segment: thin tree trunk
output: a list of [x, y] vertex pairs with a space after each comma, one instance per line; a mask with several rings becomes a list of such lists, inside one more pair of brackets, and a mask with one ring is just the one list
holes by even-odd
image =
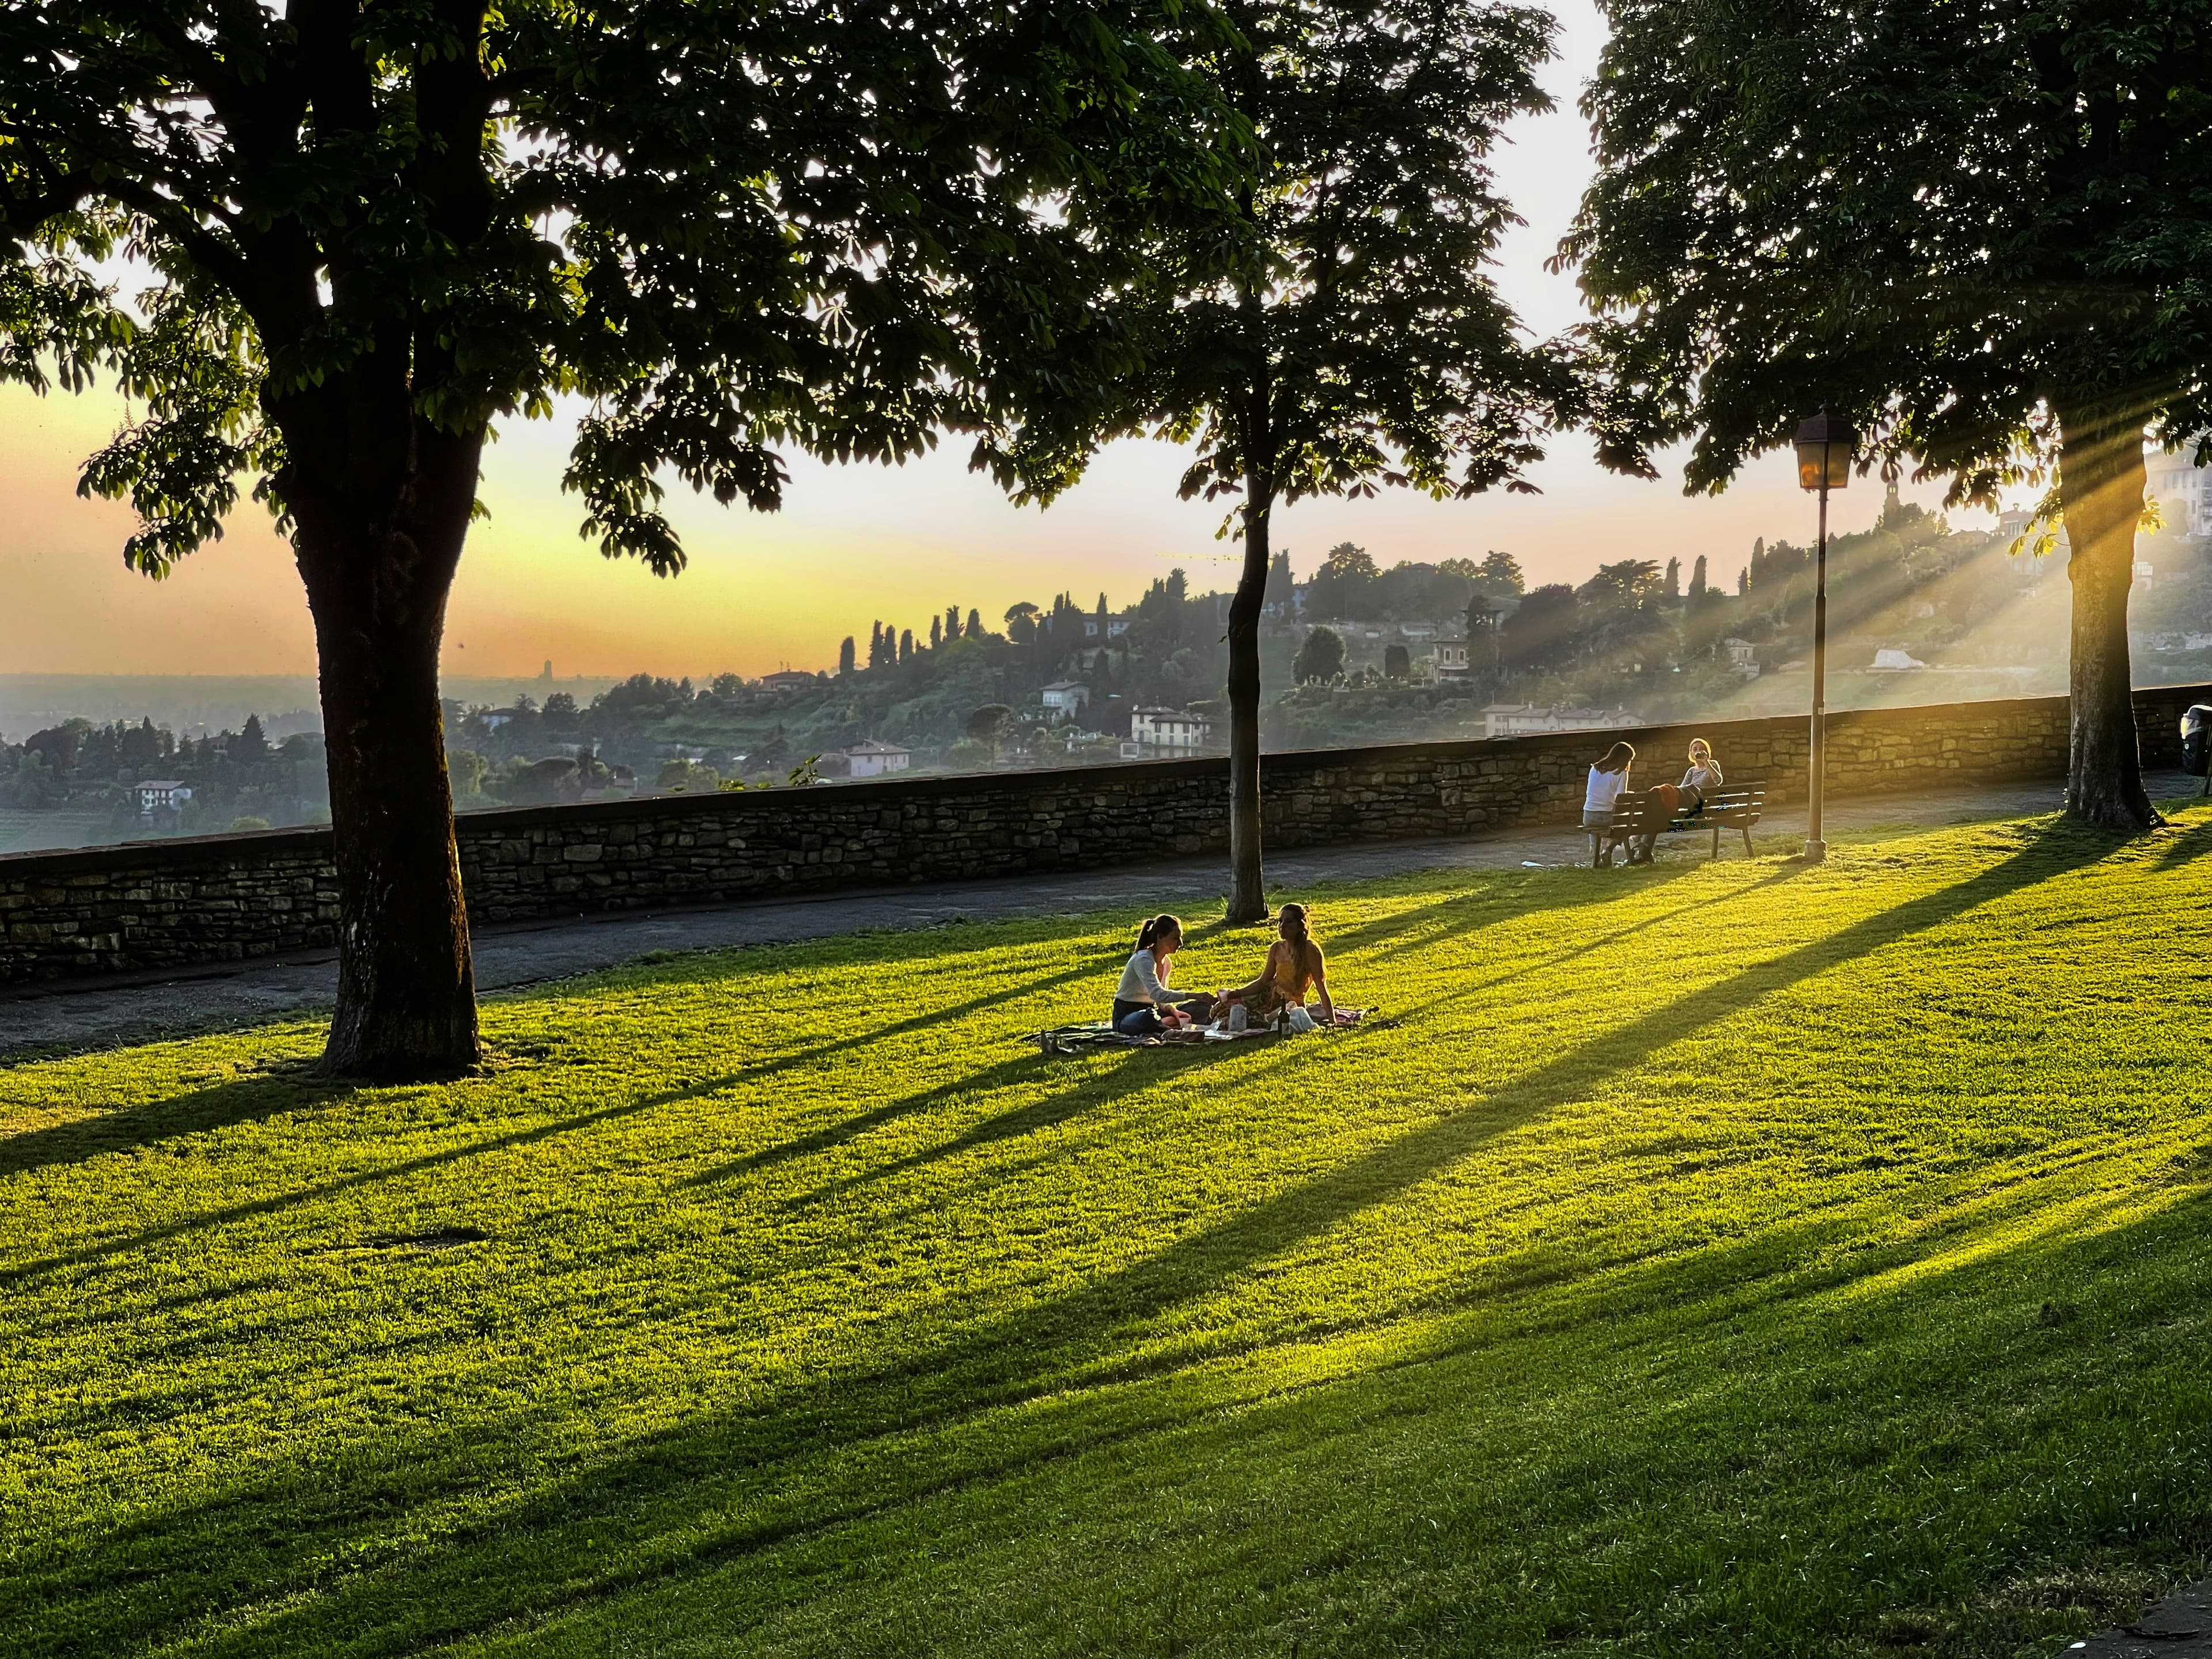
[[457, 858], [439, 690], [439, 662], [446, 605], [473, 503], [482, 435], [418, 433], [407, 465], [374, 506], [362, 501], [357, 474], [321, 489], [296, 452], [281, 484], [295, 516], [295, 546], [316, 628], [339, 889], [337, 1001], [324, 1062], [337, 1073], [412, 1079], [451, 1075], [473, 1066], [480, 1058], [470, 937]]
[[1262, 864], [1263, 825], [1261, 788], [1260, 701], [1261, 686], [1258, 629], [1270, 563], [1271, 481], [1255, 469], [1248, 471], [1243, 530], [1244, 559], [1241, 577], [1230, 608], [1227, 630], [1230, 719], [1230, 805], [1231, 886], [1226, 920], [1237, 925], [1265, 921], [1268, 915]]
[[2160, 822], [2143, 787], [2133, 703], [2127, 617], [2136, 532], [2146, 483], [2142, 428], [2088, 405], [2062, 408], [2061, 493], [2070, 553], [2069, 574], [2072, 587], [2069, 678], [2070, 735], [2067, 811], [2074, 817], [2108, 828], [2137, 832]]

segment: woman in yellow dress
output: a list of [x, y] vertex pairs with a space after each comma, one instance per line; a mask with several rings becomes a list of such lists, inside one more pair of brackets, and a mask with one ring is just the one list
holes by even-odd
[[1271, 1021], [1287, 1006], [1303, 1006], [1310, 988], [1318, 996], [1318, 1024], [1333, 1024], [1335, 1012], [1327, 980], [1325, 957], [1319, 944], [1311, 938], [1309, 915], [1304, 906], [1285, 902], [1278, 919], [1279, 940], [1270, 946], [1261, 973], [1247, 985], [1223, 990], [1216, 1000], [1216, 1015], [1225, 1012], [1225, 1006], [1243, 1006], [1251, 1024]]

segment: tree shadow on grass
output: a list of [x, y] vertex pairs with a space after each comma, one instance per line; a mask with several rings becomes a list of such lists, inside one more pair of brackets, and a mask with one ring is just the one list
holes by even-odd
[[724, 1076], [488, 1137], [318, 1183], [221, 1208], [198, 1212], [161, 1225], [49, 1256], [0, 1267], [0, 1285], [14, 1285], [50, 1273], [82, 1266], [198, 1232], [277, 1213], [345, 1192], [452, 1164], [467, 1158], [536, 1143], [547, 1139], [715, 1092], [740, 1079]]
[[[864, 1186], [879, 1183], [966, 1152], [1050, 1129], [1152, 1085], [1227, 1060], [1234, 1051], [1250, 1046], [1234, 1042], [1111, 1051], [1121, 1063], [1088, 1073], [1074, 1087], [984, 1118], [941, 1144], [903, 1156], [881, 1166], [833, 1180], [786, 1203], [785, 1208], [802, 1209]], [[993, 1082], [972, 1079], [932, 1091], [930, 1098], [958, 1094], [1034, 1075], [1038, 1062], [1033, 1058], [1006, 1064], [981, 1075]]]
[[350, 1082], [321, 1079], [301, 1066], [297, 1076], [284, 1075], [287, 1068], [250, 1076], [160, 1100], [12, 1133], [0, 1139], [0, 1179], [58, 1164], [82, 1163], [107, 1153], [134, 1151], [176, 1139], [260, 1121], [317, 1106], [353, 1092]]
[[[2161, 871], [2169, 870], [2193, 861], [2212, 852], [2212, 819], [2185, 829], [2165, 840], [2165, 845], [2160, 849], [2155, 867]], [[2171, 808], [2174, 803], [2166, 803]]]
[[[884, 1455], [917, 1466], [890, 1501], [904, 1502], [991, 1473], [962, 1459], [974, 1436], [943, 1433], [1011, 1406], [1037, 1409], [1070, 1390], [1140, 1380], [1239, 1352], [1201, 1337], [1142, 1346], [1152, 1322], [1416, 1186], [1477, 1148], [1644, 1063], [1661, 1048], [1808, 979], [2106, 854], [2113, 839], [2079, 831], [2046, 835], [1990, 870], [1881, 913], [1676, 1000], [1501, 1086], [1482, 1101], [1413, 1129], [1316, 1179], [1270, 1197], [1060, 1296], [963, 1327], [949, 1340], [884, 1365], [811, 1380], [757, 1408], [691, 1421], [588, 1467], [503, 1510], [496, 1527], [390, 1571], [366, 1573], [257, 1622], [253, 1633], [214, 1637], [208, 1654], [307, 1647], [342, 1631], [361, 1653], [398, 1652], [477, 1634], [516, 1617], [557, 1616], [710, 1568], [883, 1508], [882, 1495], [810, 1497], [804, 1480], [775, 1503], [743, 1498], [794, 1460], [852, 1455], [866, 1443], [896, 1442]], [[240, 1490], [208, 1505], [218, 1537], [167, 1516], [83, 1542], [59, 1575], [89, 1594], [94, 1586], [194, 1579], [239, 1529], [258, 1530], [255, 1568], [152, 1607], [109, 1604], [115, 1635], [139, 1639], [145, 1620], [204, 1621], [243, 1577], [269, 1595], [297, 1591], [349, 1537], [380, 1537], [393, 1506], [436, 1502], [475, 1465], [465, 1450], [421, 1443], [386, 1475], [307, 1496], [297, 1485]], [[1024, 1466], [1144, 1425], [1102, 1396], [1091, 1433], [1073, 1440], [1036, 1428], [1004, 1459]], [[1746, 1243], [1747, 1260], [1771, 1269], [1782, 1241], [1765, 1235]], [[284, 1540], [261, 1524], [275, 1504], [286, 1509]], [[593, 1120], [643, 1109], [638, 1102], [587, 1115]], [[574, 1126], [576, 1119], [524, 1133], [532, 1138]], [[1674, 1269], [1662, 1261], [1649, 1270], [1668, 1282]], [[48, 1579], [48, 1603], [71, 1592]]]
[[[797, 1159], [817, 1157], [834, 1151], [882, 1127], [969, 1094], [990, 1091], [1033, 1077], [1038, 1064], [1034, 1055], [1000, 1061], [978, 1072], [965, 1073], [928, 1088], [842, 1117], [813, 1131], [770, 1144], [677, 1182], [678, 1189], [715, 1185]], [[1079, 1089], [1054, 1098], [1072, 1098], [1084, 1092]]]

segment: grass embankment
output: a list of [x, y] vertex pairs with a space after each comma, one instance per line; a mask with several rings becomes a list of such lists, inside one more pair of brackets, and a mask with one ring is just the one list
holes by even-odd
[[[2203, 1563], [2212, 1527], [2212, 1121], [2203, 1107], [2212, 816], [2129, 845], [2039, 822], [1915, 834], [1839, 849], [1835, 862], [1435, 875], [1320, 896], [1341, 994], [1402, 1014], [1402, 1028], [1202, 1052], [1042, 1060], [1006, 1039], [1103, 1004], [1132, 919], [965, 927], [667, 963], [489, 1001], [495, 1070], [453, 1086], [349, 1091], [314, 1080], [311, 1024], [25, 1065], [0, 1077], [1, 1646], [15, 1654], [1813, 1654], [2045, 1651]], [[1248, 971], [1257, 936], [1200, 931], [1180, 976], [1199, 985]]]

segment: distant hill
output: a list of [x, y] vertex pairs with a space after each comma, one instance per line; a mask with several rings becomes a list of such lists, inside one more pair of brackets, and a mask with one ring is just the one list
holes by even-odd
[[[99, 723], [147, 718], [179, 735], [198, 737], [241, 727], [248, 714], [258, 714], [271, 740], [321, 727], [317, 684], [311, 676], [259, 676], [0, 675], [0, 738], [19, 742], [32, 732], [78, 716]], [[582, 703], [619, 681], [612, 678], [511, 678], [453, 677], [444, 682], [444, 696], [466, 703], [502, 707], [526, 692], [538, 701], [555, 690], [567, 692]]]

